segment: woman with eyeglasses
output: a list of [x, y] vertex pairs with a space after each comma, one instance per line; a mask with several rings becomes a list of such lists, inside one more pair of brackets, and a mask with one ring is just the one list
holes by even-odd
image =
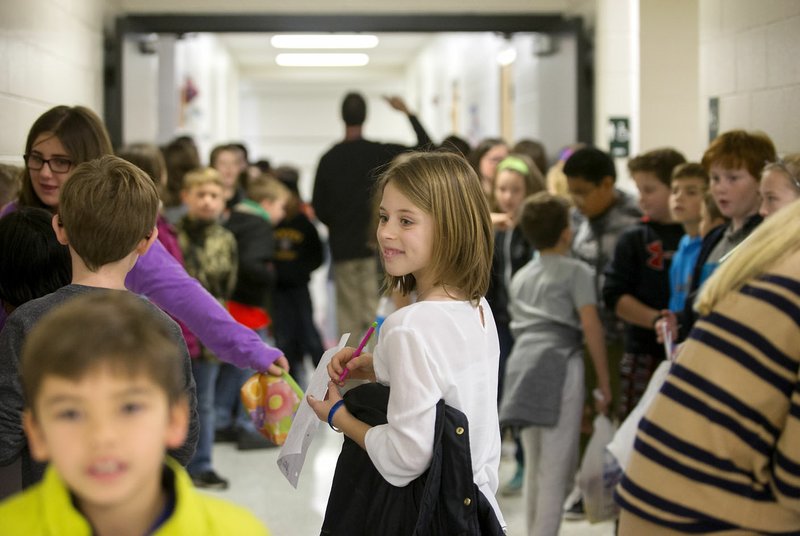
[[[189, 276], [160, 243], [156, 242], [144, 256], [140, 257], [126, 279], [126, 285], [131, 291], [145, 296], [168, 313], [186, 324], [193, 333], [222, 360], [243, 368], [251, 368], [280, 376], [282, 369], [288, 369], [288, 363], [280, 350], [265, 345], [253, 331], [237, 323], [221, 305], [194, 279]], [[20, 206], [36, 206], [57, 213], [60, 190], [79, 164], [114, 152], [102, 119], [89, 109], [81, 106], [70, 107], [61, 105], [48, 110], [35, 121], [29, 132], [25, 147], [25, 168], [18, 202], [9, 204], [0, 215], [4, 215]], [[5, 312], [0, 309], [0, 329], [5, 321]]]
[[762, 172], [762, 176], [759, 188], [762, 201], [759, 212], [762, 217], [767, 218], [800, 197], [800, 153], [794, 153], [767, 165]]

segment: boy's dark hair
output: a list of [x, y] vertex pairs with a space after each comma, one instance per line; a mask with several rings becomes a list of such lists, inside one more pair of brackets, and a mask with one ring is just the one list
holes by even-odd
[[129, 377], [145, 375], [164, 391], [170, 403], [175, 403], [184, 397], [184, 375], [180, 350], [163, 321], [159, 321], [154, 311], [148, 307], [142, 299], [131, 293], [119, 291], [89, 293], [75, 298], [45, 314], [31, 331], [24, 342], [21, 360], [21, 374], [27, 407], [34, 411], [38, 394], [44, 379], [52, 376], [76, 381], [103, 367], [110, 367], [113, 373]]
[[563, 172], [569, 178], [581, 178], [598, 186], [605, 177], [611, 177], [615, 182], [616, 176], [616, 169], [613, 159], [605, 152], [593, 147], [584, 147], [574, 152], [564, 164]]
[[47, 295], [70, 283], [72, 274], [70, 256], [68, 247], [58, 242], [52, 227], [52, 215], [49, 211], [36, 207], [22, 207], [0, 219], [0, 299], [3, 303], [15, 308], [31, 300]]
[[697, 178], [702, 179], [707, 188], [709, 184], [709, 178], [708, 173], [702, 165], [696, 162], [687, 162], [674, 168], [672, 175], [672, 180], [687, 178]]
[[161, 189], [163, 176], [166, 172], [166, 165], [163, 155], [158, 147], [152, 144], [146, 143], [134, 143], [122, 147], [117, 152], [117, 156], [137, 166], [149, 176], [159, 190]]
[[181, 194], [183, 187], [183, 180], [186, 173], [191, 170], [199, 168], [201, 164], [197, 149], [190, 137], [181, 137], [174, 140], [161, 149], [164, 157], [167, 173], [167, 183], [165, 191], [164, 204], [169, 207], [182, 205]]
[[543, 175], [547, 173], [548, 169], [546, 150], [543, 144], [537, 140], [529, 139], [522, 139], [517, 142], [512, 149], [512, 153], [520, 153], [525, 154], [530, 158], [531, 158], [536, 166]]
[[222, 152], [229, 152], [233, 153], [237, 155], [241, 153], [242, 149], [238, 146], [234, 144], [224, 144], [213, 147], [209, 157], [209, 167], [215, 167], [217, 159]]
[[237, 142], [231, 142], [230, 145], [243, 155], [245, 162], [249, 164], [249, 152], [246, 146], [243, 142]]
[[158, 193], [152, 180], [138, 167], [116, 156], [108, 155], [79, 165], [71, 177], [62, 188], [58, 210], [59, 222], [66, 231], [69, 243], [90, 270], [95, 271], [104, 265], [123, 259], [135, 249], [141, 240], [149, 237], [155, 228], [159, 205]]
[[451, 134], [444, 139], [437, 150], [458, 154], [467, 159], [471, 151], [471, 148], [468, 142], [464, 139], [454, 134]]
[[685, 158], [681, 153], [674, 149], [670, 148], [662, 148], [649, 151], [639, 155], [629, 160], [628, 165], [628, 169], [631, 174], [638, 172], [647, 172], [654, 173], [661, 182], [669, 187], [671, 180], [673, 171], [675, 167], [686, 162]]
[[366, 118], [366, 112], [367, 108], [365, 99], [360, 93], [350, 92], [343, 99], [341, 110], [342, 118], [347, 126], [362, 126]]
[[520, 210], [520, 227], [525, 238], [536, 250], [548, 249], [556, 246], [563, 232], [569, 225], [569, 204], [567, 200], [559, 196], [555, 196], [547, 192], [539, 192], [526, 198]]
[[701, 164], [710, 173], [711, 166], [716, 164], [728, 169], [746, 168], [756, 181], [760, 181], [762, 171], [767, 162], [773, 162], [778, 158], [773, 142], [765, 133], [757, 131], [750, 132], [743, 130], [732, 130], [721, 134], [711, 142], [702, 157]]

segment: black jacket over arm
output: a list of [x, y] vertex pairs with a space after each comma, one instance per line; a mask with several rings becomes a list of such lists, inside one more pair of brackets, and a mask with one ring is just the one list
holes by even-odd
[[[373, 465], [366, 451], [346, 436], [336, 468], [321, 535], [362, 536], [374, 535], [389, 536], [411, 535], [418, 536], [481, 536], [503, 536], [503, 531], [492, 507], [473, 481], [468, 422], [465, 415], [440, 400], [437, 406], [433, 456], [430, 468], [422, 475], [404, 487], [396, 487], [388, 483]], [[375, 382], [354, 388], [345, 394], [345, 406], [354, 416], [373, 426], [386, 423], [389, 388]]]

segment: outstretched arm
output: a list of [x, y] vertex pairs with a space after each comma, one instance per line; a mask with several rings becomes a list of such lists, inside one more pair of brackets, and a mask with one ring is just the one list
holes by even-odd
[[134, 292], [145, 296], [162, 309], [182, 322], [221, 360], [239, 367], [280, 374], [276, 367], [270, 367], [274, 362], [287, 363], [282, 352], [263, 343], [254, 331], [236, 322], [224, 308], [194, 278], [190, 277], [179, 263], [156, 241], [144, 256], [140, 257], [126, 279], [126, 287]]

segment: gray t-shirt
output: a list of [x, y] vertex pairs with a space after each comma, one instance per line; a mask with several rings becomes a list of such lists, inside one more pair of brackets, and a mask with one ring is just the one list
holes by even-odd
[[512, 280], [510, 291], [511, 330], [517, 338], [529, 331], [549, 328], [553, 323], [581, 330], [578, 310], [586, 305], [597, 303], [592, 271], [583, 261], [560, 255], [541, 255], [529, 262], [516, 273]]
[[[71, 284], [50, 294], [23, 304], [10, 315], [0, 334], [0, 466], [15, 464], [21, 458], [22, 485], [26, 487], [41, 479], [45, 467], [31, 460], [27, 447], [27, 443], [22, 427], [22, 415], [24, 400], [19, 374], [19, 363], [23, 343], [27, 335], [39, 319], [50, 310], [75, 297], [91, 292], [126, 292]], [[190, 422], [188, 434], [184, 445], [168, 453], [184, 466], [190, 461], [194, 453], [199, 435], [199, 424], [197, 410], [196, 385], [192, 374], [190, 358], [178, 324], [149, 301], [142, 299], [150, 306], [155, 317], [166, 324], [173, 339], [180, 346], [184, 375], [184, 386], [190, 406]]]
[[500, 425], [514, 427], [539, 426], [552, 426], [557, 424], [568, 359], [582, 357], [582, 333], [579, 310], [586, 305], [597, 305], [592, 270], [582, 261], [560, 255], [540, 255], [515, 273], [511, 283], [509, 312], [511, 316], [511, 328], [515, 338], [514, 346], [507, 362], [503, 397], [500, 410]]

